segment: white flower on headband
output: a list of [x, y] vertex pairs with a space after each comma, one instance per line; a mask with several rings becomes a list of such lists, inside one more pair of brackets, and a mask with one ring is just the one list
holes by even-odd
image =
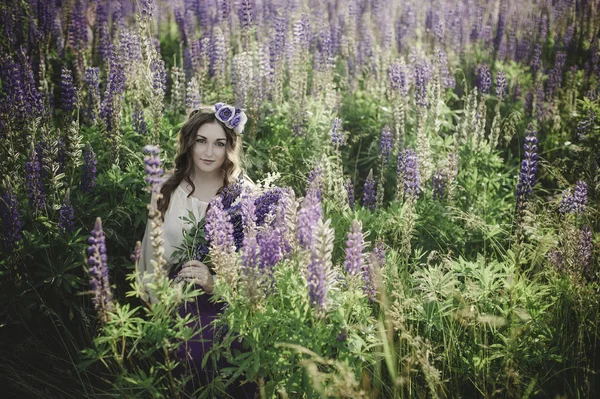
[[228, 128], [233, 129], [236, 134], [242, 134], [245, 125], [248, 119], [245, 113], [240, 109], [224, 103], [219, 102], [214, 105], [216, 118], [227, 126]]

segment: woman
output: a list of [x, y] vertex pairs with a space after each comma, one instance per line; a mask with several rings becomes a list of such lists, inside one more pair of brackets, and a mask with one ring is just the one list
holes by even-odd
[[[204, 263], [194, 260], [187, 262], [177, 273], [169, 269], [179, 260], [172, 257], [176, 247], [181, 246], [183, 238], [182, 230], [191, 228], [182, 219], [192, 212], [198, 221], [204, 217], [210, 202], [224, 187], [241, 179], [245, 181], [240, 163], [241, 143], [240, 135], [247, 119], [243, 111], [224, 103], [218, 103], [213, 107], [202, 108], [191, 113], [179, 132], [178, 147], [174, 170], [158, 189], [163, 197], [157, 200], [153, 192], [151, 207], [158, 209], [163, 217], [164, 259], [165, 257], [170, 278], [183, 279], [198, 284], [206, 294], [211, 294], [214, 286], [214, 277]], [[200, 326], [195, 326], [199, 331], [196, 337], [186, 344], [178, 355], [193, 369], [200, 371], [200, 382], [203, 385], [212, 380], [218, 371], [209, 366], [200, 370], [203, 357], [211, 347], [215, 334], [210, 324], [222, 309], [222, 305], [209, 302], [210, 295], [200, 294], [195, 303], [184, 305], [179, 312], [183, 315], [190, 312], [199, 316]], [[153, 249], [150, 240], [150, 223], [148, 223], [142, 245], [142, 255], [139, 265], [142, 281], [148, 281], [143, 277], [153, 272], [150, 260], [153, 256]], [[245, 393], [235, 392], [235, 397], [246, 397]], [[150, 301], [155, 302], [156, 298], [150, 296]], [[247, 397], [253, 396], [251, 391]]]

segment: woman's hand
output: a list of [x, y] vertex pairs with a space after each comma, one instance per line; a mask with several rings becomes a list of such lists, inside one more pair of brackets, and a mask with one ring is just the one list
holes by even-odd
[[190, 260], [183, 265], [181, 270], [177, 273], [177, 279], [182, 279], [194, 283], [201, 285], [205, 292], [209, 294], [213, 293], [214, 285], [214, 279], [207, 266], [201, 262], [196, 260]]

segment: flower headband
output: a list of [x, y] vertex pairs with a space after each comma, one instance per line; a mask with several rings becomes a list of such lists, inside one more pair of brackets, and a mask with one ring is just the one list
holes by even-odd
[[216, 118], [239, 135], [242, 134], [245, 125], [248, 119], [245, 113], [240, 109], [224, 103], [220, 102], [214, 105], [215, 113]]

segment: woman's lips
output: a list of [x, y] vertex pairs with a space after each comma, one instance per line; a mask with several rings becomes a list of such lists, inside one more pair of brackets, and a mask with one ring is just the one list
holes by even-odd
[[210, 164], [214, 163], [214, 160], [210, 160], [200, 159], [206, 164]]

